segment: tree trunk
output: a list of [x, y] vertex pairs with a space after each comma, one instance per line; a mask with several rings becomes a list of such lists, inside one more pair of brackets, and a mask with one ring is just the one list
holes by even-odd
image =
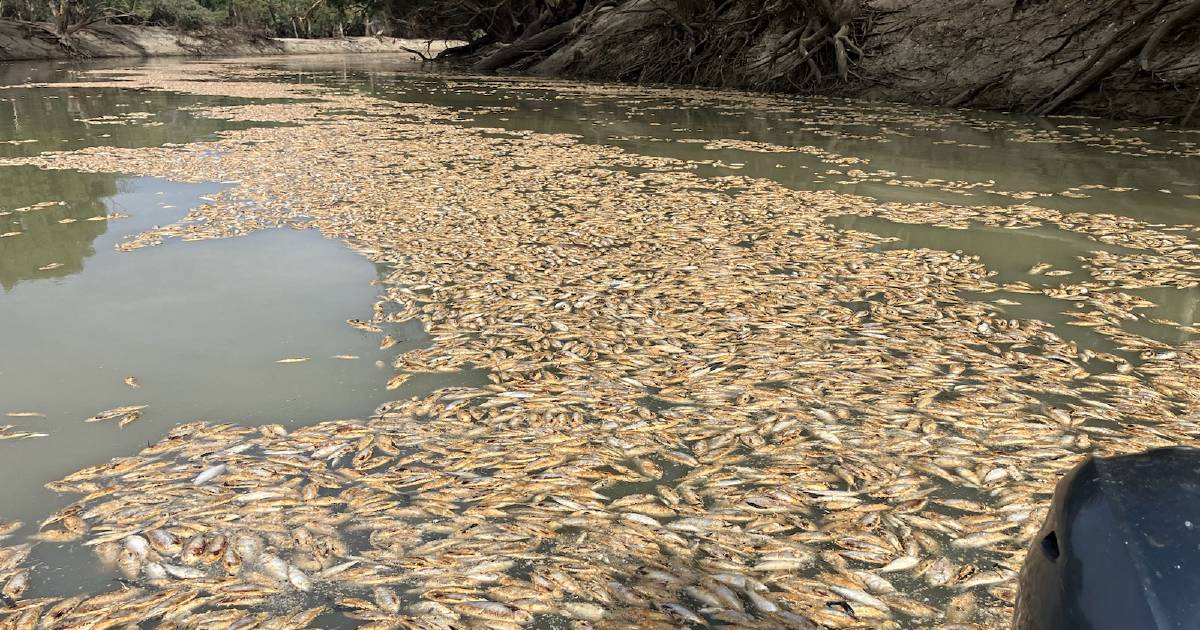
[[528, 38], [520, 40], [501, 49], [473, 65], [471, 70], [481, 73], [490, 73], [511, 65], [530, 54], [544, 50], [557, 44], [572, 32], [578, 18], [573, 18], [560, 24], [546, 29]]

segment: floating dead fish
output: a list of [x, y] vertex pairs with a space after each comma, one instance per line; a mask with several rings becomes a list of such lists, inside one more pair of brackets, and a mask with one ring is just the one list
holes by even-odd
[[[1200, 378], [1200, 351], [1186, 343], [1163, 343], [1122, 328], [1156, 306], [1138, 292], [1145, 287], [1194, 290], [1194, 233], [1114, 215], [1009, 203], [1053, 194], [872, 169], [865, 157], [740, 138], [646, 138], [699, 145], [664, 158], [564, 134], [484, 131], [467, 118], [482, 114], [285, 81], [241, 65], [205, 62], [123, 70], [122, 87], [246, 98], [192, 109], [192, 115], [284, 124], [232, 129], [195, 144], [55, 152], [0, 162], [231, 183], [183, 220], [123, 240], [120, 250], [290, 226], [339, 238], [377, 265], [379, 297], [368, 317], [347, 322], [395, 349], [408, 322], [423, 327], [430, 344], [395, 356], [387, 387], [398, 389], [413, 374], [456, 376], [478, 368], [486, 384], [449, 386], [383, 404], [367, 419], [256, 427], [198, 422], [174, 426], [140, 452], [82, 469], [48, 485], [78, 497], [40, 527], [36, 539], [94, 548], [97, 569], [134, 583], [29, 605], [52, 625], [87, 625], [100, 610], [115, 625], [156, 618], [181, 627], [303, 627], [328, 611], [310, 601], [337, 602], [336, 612], [359, 624], [512, 627], [546, 617], [614, 627], [669, 624], [864, 627], [944, 622], [983, 626], [1010, 618], [1014, 560], [1028, 547], [1043, 496], [1080, 454], [1190, 442], [1190, 396]], [[1094, 245], [1068, 273], [1041, 262], [1023, 280], [1004, 281], [972, 253], [923, 248], [835, 225], [839, 216], [955, 230], [1056, 230]], [[869, 113], [839, 104], [803, 104], [803, 133], [842, 146], [962, 123], [958, 115], [890, 106]], [[904, 187], [909, 201], [887, 202], [822, 190], [797, 190], [760, 177], [701, 174], [766, 155], [802, 154], [828, 181]], [[535, 88], [557, 98], [624, 100], [649, 112], [666, 111], [659, 88], [451, 78], [447, 91]], [[686, 98], [724, 115], [797, 115], [794, 100], [685, 91]], [[1014, 142], [1062, 141], [1068, 131], [989, 121], [972, 123]], [[1014, 294], [1029, 305], [1058, 304], [1078, 326], [1053, 326], [1018, 309]], [[28, 568], [28, 552], [0, 550], [0, 576]], [[971, 206], [912, 200], [923, 188], [939, 195], [977, 195]], [[1133, 151], [1147, 149], [1091, 128], [1075, 136]], [[1184, 314], [1162, 312], [1153, 323], [1189, 335]], [[1118, 351], [1087, 344], [1086, 335], [1110, 341]], [[720, 163], [702, 151], [738, 152]]]
[[197, 486], [205, 484], [215, 479], [226, 472], [228, 468], [226, 464], [219, 464], [210, 467], [203, 471], [192, 480], [192, 484]]
[[147, 408], [147, 405], [133, 405], [120, 407], [98, 413], [86, 419], [85, 422], [89, 423], [114, 420], [118, 419], [125, 420], [132, 418], [136, 420], [140, 416], [142, 411]]

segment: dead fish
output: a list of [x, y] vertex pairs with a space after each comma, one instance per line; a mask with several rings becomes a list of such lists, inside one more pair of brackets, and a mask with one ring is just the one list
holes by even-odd
[[769, 614], [773, 614], [779, 611], [779, 606], [764, 596], [760, 592], [766, 592], [766, 588], [747, 588], [742, 591], [753, 607], [763, 613]]
[[890, 610], [889, 606], [881, 600], [859, 589], [850, 588], [838, 586], [830, 586], [829, 589], [845, 598], [849, 601], [871, 607], [886, 612]]
[[151, 545], [147, 539], [139, 535], [131, 535], [125, 537], [123, 541], [124, 546], [135, 554], [141, 559], [146, 558], [151, 552]]
[[311, 359], [307, 357], [290, 357], [275, 361], [275, 363], [280, 364], [288, 364], [305, 362]]
[[13, 574], [5, 583], [0, 592], [10, 600], [15, 601], [20, 599], [26, 591], [28, 587], [29, 570], [23, 569]]
[[166, 573], [173, 577], [186, 580], [203, 578], [207, 575], [204, 571], [195, 567], [183, 566], [168, 564], [161, 565]]
[[601, 620], [605, 617], [606, 613], [605, 609], [598, 605], [587, 602], [563, 602], [560, 606], [561, 611], [569, 617], [586, 621], [597, 622]]
[[379, 333], [383, 331], [379, 326], [363, 320], [357, 319], [351, 319], [346, 322], [356, 329], [372, 333]]
[[617, 600], [626, 605], [638, 608], [646, 608], [650, 605], [649, 601], [631, 589], [615, 581], [611, 581], [606, 584], [607, 589]]
[[203, 485], [215, 479], [226, 472], [227, 472], [228, 468], [226, 464], [218, 464], [208, 468], [199, 474], [192, 480], [192, 484], [196, 486]]
[[124, 383], [130, 387], [135, 389], [140, 387], [139, 380], [133, 376], [129, 376], [124, 379]]
[[293, 566], [289, 566], [287, 570], [287, 578], [289, 583], [298, 590], [303, 591], [307, 591], [311, 590], [313, 585], [307, 575], [297, 567]]
[[902, 556], [890, 562], [879, 570], [880, 573], [884, 573], [901, 571], [905, 571], [918, 565], [920, 561], [919, 558], [912, 556]]
[[84, 420], [89, 423], [111, 420], [119, 418], [123, 418], [141, 411], [147, 408], [147, 405], [136, 405], [132, 406], [124, 406], [98, 413]]
[[1003, 534], [992, 532], [981, 532], [954, 540], [951, 544], [957, 548], [970, 549], [974, 549], [993, 546], [997, 543], [1008, 540], [1009, 536]]
[[467, 616], [502, 622], [527, 623], [532, 620], [532, 615], [523, 611], [513, 609], [503, 604], [489, 601], [467, 601], [456, 606], [455, 610]]
[[289, 567], [287, 563], [279, 557], [269, 553], [263, 553], [259, 556], [258, 563], [266, 574], [280, 582], [289, 582]]
[[667, 603], [662, 606], [663, 610], [674, 617], [688, 623], [708, 626], [705, 620], [687, 608], [679, 604], [673, 603]]
[[400, 599], [396, 596], [395, 592], [388, 588], [377, 586], [372, 591], [374, 603], [381, 609], [387, 612], [394, 614], [399, 612], [401, 605]]
[[142, 569], [142, 573], [145, 579], [151, 581], [164, 580], [168, 578], [168, 573], [163, 565], [157, 562], [150, 561], [143, 564]]
[[130, 549], [127, 548], [121, 551], [117, 559], [117, 566], [121, 573], [128, 579], [133, 580], [137, 579], [141, 572], [142, 558]]
[[146, 532], [146, 538], [153, 549], [157, 552], [165, 556], [174, 556], [179, 554], [183, 548], [177, 537], [165, 530], [156, 528]]

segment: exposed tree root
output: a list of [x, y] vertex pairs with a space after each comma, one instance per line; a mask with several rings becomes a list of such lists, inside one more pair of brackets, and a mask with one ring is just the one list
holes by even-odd
[[1058, 107], [1052, 108], [1044, 113], [1041, 111], [1050, 103], [1054, 103], [1057, 98], [1069, 89], [1083, 76], [1097, 64], [1106, 55], [1113, 45], [1154, 17], [1167, 4], [1169, 0], [1157, 0], [1154, 4], [1148, 7], [1137, 15], [1134, 19], [1123, 27], [1110, 34], [1088, 58], [1066, 79], [1052, 92], [1046, 96], [1033, 106], [1030, 110], [1044, 115]]
[[[488, 72], [530, 63], [529, 58], [539, 54], [553, 58], [538, 68], [587, 76], [610, 74], [637, 81], [767, 89], [809, 90], [832, 81], [850, 82], [854, 75], [852, 68], [862, 60], [866, 10], [863, 0], [780, 0], [764, 3], [727, 0], [712, 3], [695, 0], [609, 0], [600, 4], [582, 4], [574, 16], [544, 30], [535, 29], [472, 65], [473, 71]], [[607, 51], [595, 48], [597, 41], [611, 47]]]
[[[1157, 119], [1184, 120], [1191, 103], [1191, 87], [1200, 87], [1200, 40], [1178, 35], [1196, 33], [1200, 0], [1019, 0], [985, 4], [974, 0], [666, 0], [446, 0], [421, 4], [431, 23], [449, 25], [438, 36], [458, 35], [472, 41], [467, 46], [445, 51], [440, 57], [464, 55], [478, 72], [513, 70], [547, 75], [800, 93], [859, 95], [955, 106], [970, 105], [1050, 114], [1068, 107], [1099, 114], [1138, 110]], [[1101, 99], [1095, 87], [1113, 76], [1121, 80], [1107, 82]]]
[[1200, 17], [1200, 0], [1195, 0], [1170, 17], [1154, 30], [1139, 53], [1139, 63], [1142, 69], [1148, 71], [1152, 68], [1152, 58], [1156, 50], [1166, 38], [1178, 28]]
[[[1116, 41], [1116, 37], [1111, 38], [1074, 74], [1057, 89], [1054, 96], [1036, 110], [1039, 115], [1051, 114], [1067, 103], [1085, 93], [1118, 68], [1137, 56], [1141, 57], [1143, 67], [1148, 67], [1155, 48], [1178, 27], [1200, 17], [1200, 0], [1193, 1], [1181, 9], [1153, 30], [1147, 31], [1135, 37], [1112, 55], [1105, 57], [1107, 50]], [[1129, 27], [1120, 31], [1120, 35], [1127, 35], [1163, 8], [1166, 0], [1160, 0], [1140, 15]]]

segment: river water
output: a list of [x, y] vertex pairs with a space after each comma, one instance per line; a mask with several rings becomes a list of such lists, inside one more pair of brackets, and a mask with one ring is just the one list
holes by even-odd
[[[235, 238], [191, 242], [172, 239], [157, 247], [120, 252], [117, 246], [153, 226], [170, 224], [231, 186], [232, 182], [182, 183], [151, 177], [5, 166], [0, 168], [0, 288], [0, 413], [13, 432], [34, 435], [0, 442], [0, 519], [36, 524], [68, 501], [43, 486], [78, 469], [137, 451], [180, 424], [196, 420], [298, 426], [329, 419], [365, 419], [383, 402], [427, 395], [441, 387], [485, 385], [484, 370], [414, 377], [398, 388], [387, 390], [394, 356], [431, 343], [419, 320], [386, 325], [380, 333], [357, 330], [345, 321], [370, 318], [388, 269], [313, 230], [282, 228]], [[932, 112], [909, 106], [821, 100], [757, 107], [736, 101], [701, 104], [655, 92], [634, 96], [596, 86], [548, 81], [528, 83], [437, 74], [381, 57], [265, 60], [253, 64], [274, 80], [454, 109], [460, 125], [488, 128], [491, 134], [572, 134], [585, 144], [608, 145], [639, 155], [690, 161], [701, 176], [765, 178], [796, 190], [827, 190], [870, 197], [881, 203], [1026, 206], [1133, 218], [1198, 239], [1200, 218], [1199, 132], [1076, 118], [1032, 119], [977, 112]], [[93, 147], [151, 147], [209, 140], [226, 131], [266, 125], [195, 117], [188, 108], [243, 103], [239, 99], [111, 88], [54, 88], [52, 83], [77, 80], [96, 65], [15, 64], [0, 68], [0, 81], [10, 86], [43, 81], [51, 86], [0, 89], [0, 158]], [[1035, 292], [998, 291], [961, 297], [988, 302], [1003, 316], [1045, 322], [1078, 348], [1140, 361], [1139, 353], [1090, 328], [1070, 325], [1079, 303], [1041, 292], [1082, 278], [1092, 253], [1135, 254], [1136, 250], [1052, 225], [1011, 227], [918, 223], [849, 214], [828, 219], [831, 226], [885, 237], [876, 251], [931, 249], [978, 257], [996, 283]], [[1122, 330], [1177, 349], [1198, 338], [1200, 291], [1195, 282], [1129, 289], [1150, 302], [1119, 323]], [[38, 555], [44, 563], [61, 565], [39, 592], [63, 594], [100, 578], [72, 578], [61, 567], [87, 563], [61, 548]], [[125, 427], [82, 421], [97, 412], [125, 405], [147, 405], [141, 418]], [[1037, 265], [1063, 274], [1030, 273]], [[381, 333], [396, 343], [381, 349]]]
[[[480, 382], [480, 373], [414, 379], [397, 390], [386, 390], [392, 355], [427, 344], [428, 336], [416, 321], [390, 326], [386, 331], [397, 343], [381, 350], [379, 336], [347, 326], [346, 319], [370, 319], [380, 268], [314, 231], [281, 230], [226, 240], [169, 244], [132, 255], [115, 250], [117, 245], [153, 226], [173, 223], [227, 184], [184, 184], [154, 178], [9, 167], [0, 169], [0, 233], [21, 232], [0, 241], [0, 325], [4, 346], [0, 358], [0, 412], [17, 432], [46, 433], [46, 437], [6, 443], [12, 453], [4, 458], [3, 518], [36, 522], [60, 501], [42, 485], [85, 465], [98, 463], [158, 439], [168, 427], [190, 420], [301, 424], [336, 418], [366, 418], [380, 403], [450, 385]], [[193, 117], [181, 108], [239, 102], [159, 92], [38, 88], [16, 88], [0, 93], [0, 155], [13, 156], [94, 146], [143, 147], [210, 139], [218, 131], [251, 126]], [[76, 65], [14, 64], [1, 75], [16, 83], [70, 78]], [[149, 405], [140, 419], [121, 430], [81, 421], [98, 412], [125, 405]], [[276, 363], [289, 358], [308, 358], [301, 363]]]

